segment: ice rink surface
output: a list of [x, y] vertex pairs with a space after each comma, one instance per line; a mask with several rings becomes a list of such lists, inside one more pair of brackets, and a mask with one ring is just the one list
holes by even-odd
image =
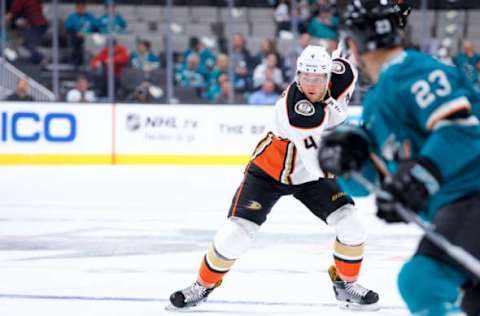
[[[34, 315], [57, 316], [142, 316], [179, 315], [164, 310], [169, 294], [194, 282], [202, 256], [216, 231], [223, 224], [232, 197], [243, 176], [243, 167], [136, 166], [0, 167], [0, 316]], [[318, 316], [345, 315], [409, 315], [396, 289], [396, 275], [402, 264], [413, 252], [421, 234], [415, 227], [403, 225], [385, 225], [374, 217], [371, 199], [358, 199], [357, 204], [370, 231], [360, 283], [378, 292], [381, 298], [381, 310], [377, 312], [355, 312], [340, 310], [337, 306], [326, 270], [332, 261], [333, 231], [292, 197], [285, 197], [278, 203], [263, 226], [254, 248], [238, 260], [220, 288], [214, 291], [208, 302], [187, 312], [200, 315], [314, 315]]]

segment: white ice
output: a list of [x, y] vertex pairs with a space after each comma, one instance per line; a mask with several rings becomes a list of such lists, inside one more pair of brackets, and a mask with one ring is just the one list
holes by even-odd
[[[193, 283], [202, 257], [214, 234], [224, 221], [233, 194], [242, 178], [243, 167], [135, 166], [0, 167], [0, 316], [34, 315], [63, 316], [124, 316], [129, 315], [142, 316], [177, 315], [164, 310], [171, 292]], [[248, 253], [238, 260], [221, 287], [214, 291], [207, 303], [188, 312], [200, 315], [354, 315], [354, 312], [341, 310], [337, 307], [326, 270], [332, 261], [333, 231], [292, 197], [285, 197], [276, 205], [263, 227], [255, 245]], [[357, 203], [369, 228], [369, 235], [360, 283], [380, 293], [381, 310], [377, 312], [363, 312], [359, 315], [409, 315], [396, 289], [397, 272], [414, 250], [420, 235], [415, 227], [403, 225], [385, 225], [374, 217], [371, 199], [358, 199]]]

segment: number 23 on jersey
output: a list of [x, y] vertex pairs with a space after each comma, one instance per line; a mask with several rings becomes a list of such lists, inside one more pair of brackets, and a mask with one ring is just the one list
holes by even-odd
[[411, 91], [415, 96], [415, 100], [419, 107], [423, 109], [429, 106], [435, 101], [437, 97], [443, 97], [447, 96], [452, 92], [452, 88], [450, 84], [444, 71], [438, 69], [433, 71], [428, 75], [427, 80], [419, 80], [414, 83], [411, 87]]

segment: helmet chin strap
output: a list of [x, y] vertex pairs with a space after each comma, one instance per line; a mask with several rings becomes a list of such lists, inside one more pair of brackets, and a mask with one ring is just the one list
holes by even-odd
[[301, 87], [298, 76], [299, 72], [297, 70], [297, 72], [294, 79], [298, 89], [299, 89], [300, 92], [304, 93]]

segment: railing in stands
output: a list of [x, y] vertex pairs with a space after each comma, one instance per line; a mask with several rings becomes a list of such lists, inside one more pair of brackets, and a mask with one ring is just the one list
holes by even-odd
[[28, 92], [33, 98], [36, 101], [48, 101], [52, 102], [55, 101], [55, 96], [53, 92], [49, 90], [39, 83], [28, 76], [11, 64], [5, 61], [0, 58], [0, 100], [5, 99], [7, 93], [15, 91], [18, 80], [23, 78], [27, 79], [29, 85]]

